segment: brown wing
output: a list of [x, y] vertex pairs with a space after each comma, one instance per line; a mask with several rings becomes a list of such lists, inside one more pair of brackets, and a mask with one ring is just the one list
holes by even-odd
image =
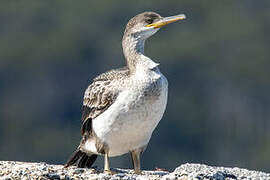
[[118, 95], [118, 91], [115, 82], [118, 81], [120, 82], [123, 78], [127, 77], [128, 73], [128, 69], [126, 68], [120, 68], [122, 69], [113, 70], [102, 74], [96, 78], [94, 80], [92, 84], [86, 89], [83, 102], [82, 119], [82, 121], [81, 131], [82, 135], [86, 134], [84, 133], [91, 134], [92, 128], [92, 119], [96, 118], [98, 116], [102, 113], [112, 105]]

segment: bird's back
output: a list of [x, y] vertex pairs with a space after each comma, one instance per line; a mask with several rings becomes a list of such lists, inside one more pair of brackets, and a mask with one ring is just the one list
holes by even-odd
[[126, 66], [121, 68], [111, 70], [101, 74], [95, 78], [94, 79], [93, 81], [102, 81], [115, 80], [119, 80], [125, 78], [127, 78], [129, 75], [129, 70]]

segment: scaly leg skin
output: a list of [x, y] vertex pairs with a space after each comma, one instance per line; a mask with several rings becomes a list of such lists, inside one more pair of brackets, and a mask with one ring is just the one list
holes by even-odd
[[131, 155], [134, 169], [134, 173], [137, 174], [141, 174], [140, 158], [140, 157], [142, 150], [140, 149], [136, 149], [132, 151], [131, 150]]
[[104, 173], [109, 174], [116, 174], [116, 172], [115, 171], [111, 171], [109, 165], [109, 151], [105, 151], [104, 162]]
[[105, 153], [104, 160], [104, 173], [110, 173], [109, 160], [108, 153], [110, 152], [106, 151]]

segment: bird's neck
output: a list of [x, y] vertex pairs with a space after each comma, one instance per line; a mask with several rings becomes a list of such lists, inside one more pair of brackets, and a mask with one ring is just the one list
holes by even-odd
[[145, 39], [139, 38], [141, 37], [136, 37], [131, 35], [127, 35], [125, 34], [123, 38], [122, 44], [123, 50], [124, 55], [127, 62], [127, 66], [132, 74], [133, 73], [137, 70], [135, 69], [143, 67], [146, 68], [151, 69], [157, 66], [159, 64], [154, 63], [151, 59], [144, 55], [144, 49]]

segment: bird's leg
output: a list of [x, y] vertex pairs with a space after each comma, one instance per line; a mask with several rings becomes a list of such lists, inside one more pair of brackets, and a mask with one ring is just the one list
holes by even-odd
[[109, 160], [109, 155], [108, 157], [109, 151], [107, 150], [105, 151], [104, 164], [104, 173], [110, 173]]
[[109, 151], [107, 150], [105, 151], [104, 162], [104, 173], [109, 174], [116, 174], [116, 172], [111, 170], [110, 171], [109, 162]]
[[135, 174], [141, 174], [140, 158], [140, 157], [142, 150], [140, 149], [136, 149], [132, 151], [131, 150], [131, 154], [134, 170]]

